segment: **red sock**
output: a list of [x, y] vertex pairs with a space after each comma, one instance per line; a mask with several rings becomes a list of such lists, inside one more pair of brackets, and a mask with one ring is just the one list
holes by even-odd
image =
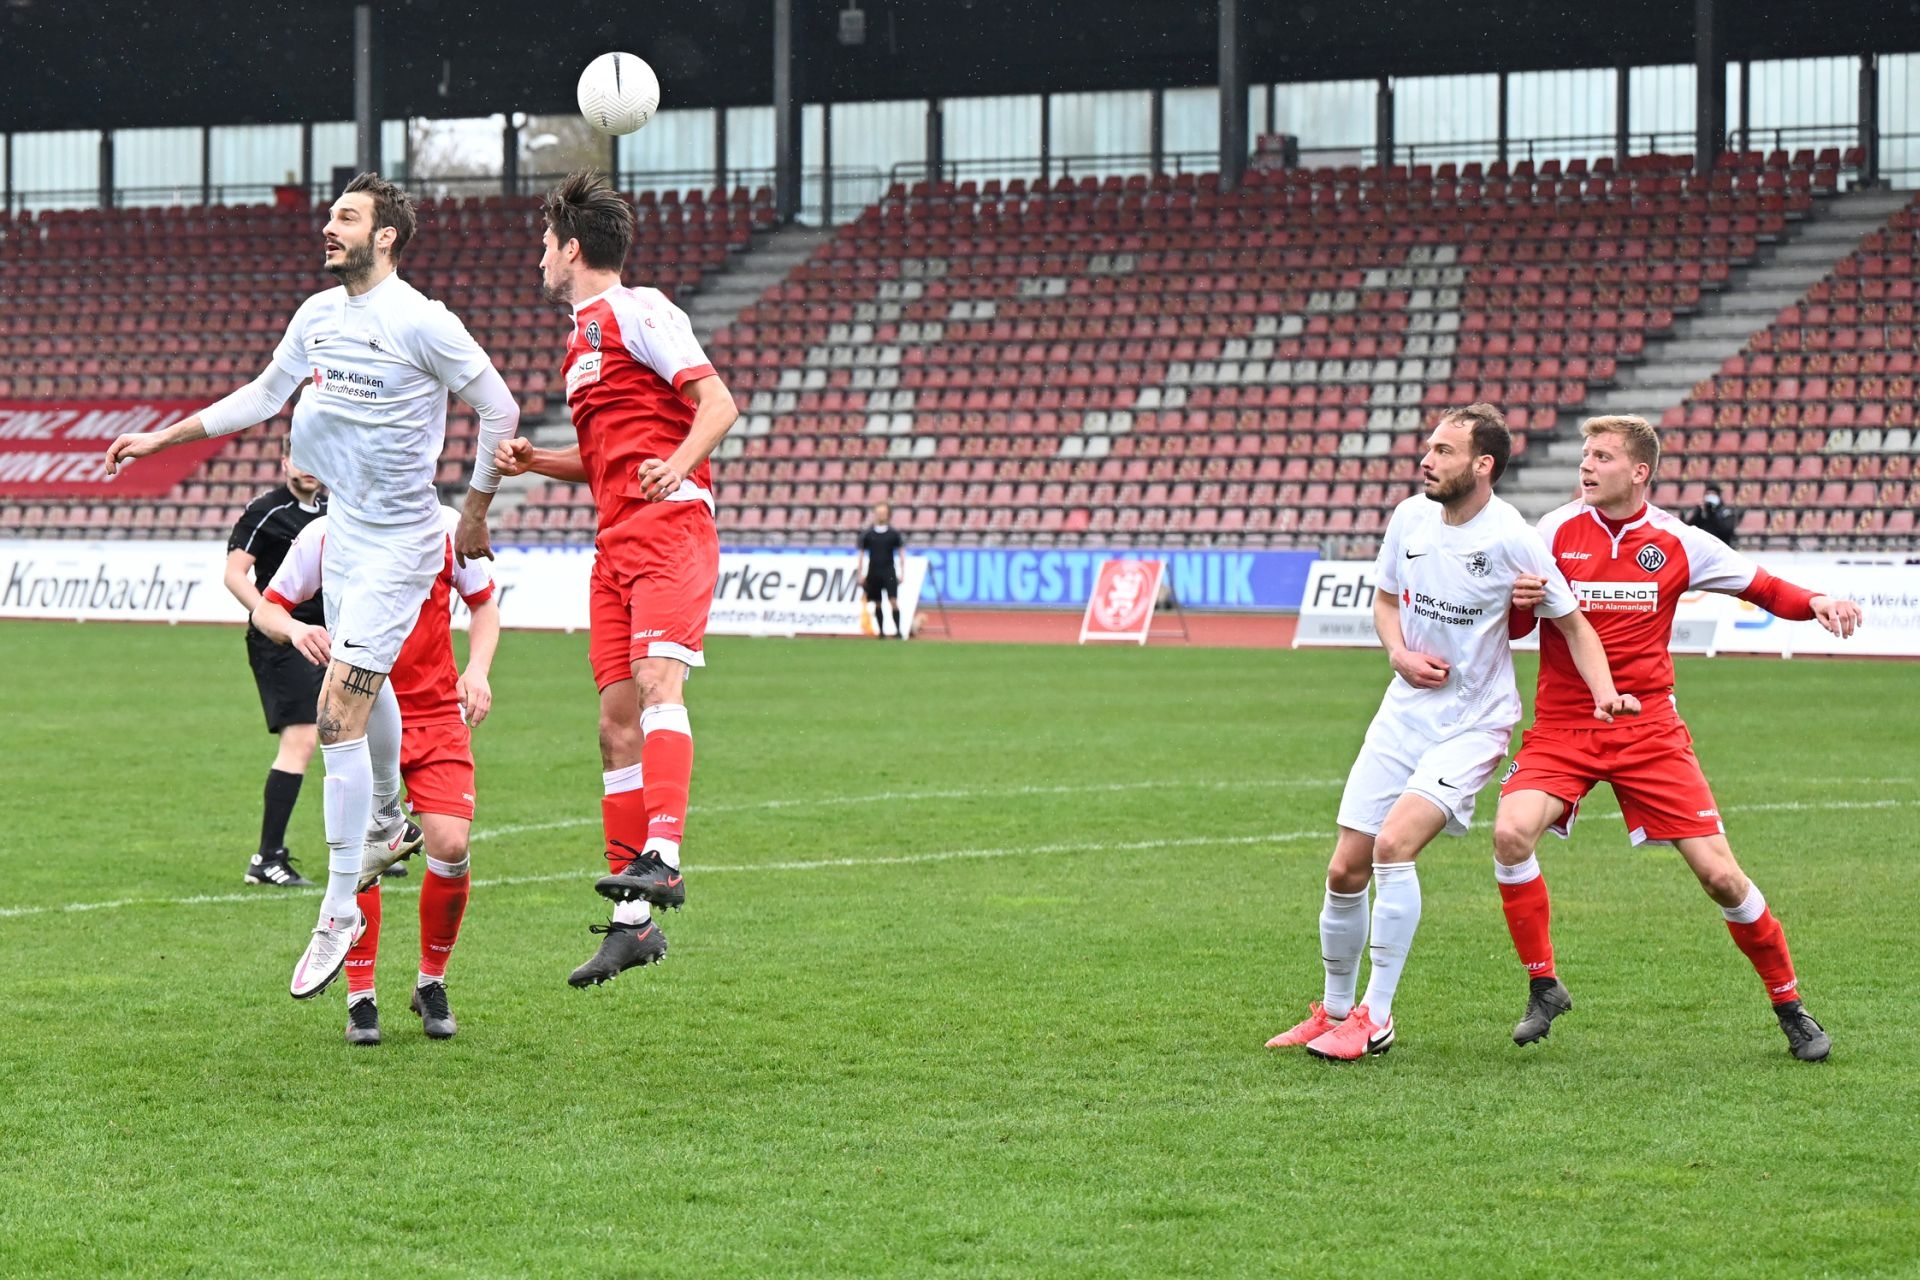
[[356, 894], [357, 907], [366, 919], [366, 928], [359, 941], [350, 948], [345, 965], [348, 994], [373, 990], [375, 983], [375, 969], [382, 914], [381, 886], [377, 880], [371, 887]]
[[447, 964], [457, 939], [469, 897], [471, 882], [466, 858], [451, 866], [459, 870], [459, 875], [442, 875], [433, 870], [431, 861], [423, 880], [419, 907], [420, 929], [420, 974], [429, 977], [444, 978]]
[[679, 843], [683, 840], [693, 760], [693, 745], [686, 708], [676, 704], [661, 704], [646, 708], [641, 717], [644, 734], [642, 763], [648, 820], [646, 837]]
[[1783, 928], [1768, 907], [1753, 923], [1728, 922], [1728, 928], [1736, 944], [1750, 961], [1766, 987], [1770, 1000], [1777, 1005], [1798, 999], [1797, 979]]
[[603, 823], [606, 843], [605, 850], [609, 871], [617, 874], [639, 855], [647, 835], [647, 812], [644, 790], [637, 789], [603, 796]]
[[1499, 888], [1508, 927], [1518, 955], [1530, 977], [1555, 977], [1555, 970], [1550, 931], [1551, 911], [1550, 900], [1544, 877], [1537, 875], [1532, 879], [1520, 884], [1500, 883]]

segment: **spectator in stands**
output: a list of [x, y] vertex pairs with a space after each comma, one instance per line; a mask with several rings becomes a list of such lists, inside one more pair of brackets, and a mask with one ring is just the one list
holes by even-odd
[[[313, 665], [292, 648], [275, 643], [251, 625], [251, 617], [301, 529], [324, 514], [325, 498], [319, 478], [297, 468], [283, 453], [284, 482], [253, 500], [244, 510], [230, 536], [224, 584], [248, 612], [247, 652], [269, 731], [278, 738], [278, 750], [266, 780], [260, 842], [245, 871], [245, 883], [304, 888], [312, 883], [292, 867], [285, 836], [317, 740], [316, 706], [325, 668]], [[325, 625], [319, 595], [294, 610], [294, 618], [309, 625]]]
[[859, 559], [858, 578], [873, 609], [877, 638], [886, 638], [885, 622], [881, 606], [882, 596], [891, 597], [891, 610], [896, 636], [904, 641], [898, 595], [900, 580], [904, 572], [904, 535], [890, 524], [890, 505], [884, 501], [873, 506], [874, 521], [858, 538]]
[[1738, 513], [1725, 504], [1719, 487], [1711, 484], [1706, 490], [1703, 501], [1685, 515], [1686, 523], [1711, 535], [1731, 548], [1735, 543]]

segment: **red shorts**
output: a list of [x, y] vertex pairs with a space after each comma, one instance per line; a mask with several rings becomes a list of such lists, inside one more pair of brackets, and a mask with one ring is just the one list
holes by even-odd
[[1568, 806], [1565, 816], [1550, 829], [1563, 838], [1570, 833], [1581, 799], [1601, 780], [1611, 784], [1633, 844], [1725, 834], [1717, 806], [1694, 752], [1691, 735], [1683, 721], [1677, 716], [1631, 728], [1530, 728], [1522, 734], [1522, 744], [1501, 786], [1501, 795], [1532, 789], [1553, 796]]
[[401, 774], [411, 809], [416, 813], [432, 813], [471, 821], [475, 811], [475, 769], [470, 747], [470, 728], [461, 722], [403, 727], [401, 750]]
[[589, 657], [597, 688], [601, 689], [631, 677], [633, 663], [645, 657], [671, 657], [693, 667], [704, 666], [703, 643], [719, 567], [719, 545], [713, 518], [703, 502], [667, 503], [618, 527], [620, 532], [635, 528], [628, 536], [603, 541], [596, 553], [591, 583]]

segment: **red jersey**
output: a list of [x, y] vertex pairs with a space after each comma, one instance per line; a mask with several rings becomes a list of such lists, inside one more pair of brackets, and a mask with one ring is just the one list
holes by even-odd
[[[445, 539], [445, 560], [428, 597], [389, 674], [405, 728], [464, 722], [457, 691], [458, 672], [451, 640], [451, 594], [457, 590], [470, 609], [492, 598], [495, 587], [485, 559], [472, 559], [462, 568], [454, 555], [452, 537], [460, 516], [453, 508], [440, 507]], [[321, 592], [324, 542], [327, 520], [324, 515], [305, 526], [263, 595], [288, 610]]]
[[[615, 287], [575, 305], [564, 365], [567, 404], [576, 429], [587, 480], [598, 507], [599, 540], [640, 534], [640, 528], [620, 529], [656, 506], [640, 497], [635, 472], [649, 458], [667, 459], [686, 440], [696, 410], [680, 393], [689, 382], [715, 374], [684, 313], [656, 289]], [[704, 502], [711, 514], [714, 504], [710, 466], [703, 460], [665, 502]]]
[[[1576, 501], [1547, 514], [1538, 525], [1557, 566], [1605, 647], [1616, 689], [1639, 698], [1643, 709], [1639, 724], [1676, 717], [1673, 663], [1669, 649], [1679, 598], [1692, 589], [1736, 594], [1788, 619], [1810, 619], [1812, 594], [1776, 578], [1718, 540], [1650, 504], [1624, 523], [1608, 523], [1596, 509]], [[1566, 640], [1557, 628], [1543, 628], [1535, 724], [1542, 727], [1604, 729], [1593, 717], [1593, 697], [1573, 664]], [[1637, 719], [1623, 716], [1612, 727], [1631, 731]]]

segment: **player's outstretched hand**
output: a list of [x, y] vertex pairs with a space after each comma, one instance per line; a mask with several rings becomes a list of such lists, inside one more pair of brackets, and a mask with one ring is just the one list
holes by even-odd
[[304, 624], [294, 620], [290, 634], [290, 642], [293, 647], [316, 666], [325, 667], [330, 663], [331, 636], [324, 627]]
[[641, 497], [648, 502], [656, 502], [664, 500], [678, 490], [684, 478], [669, 462], [659, 459], [647, 459], [638, 466], [636, 474]]
[[534, 446], [530, 440], [522, 437], [508, 440], [497, 446], [494, 458], [496, 467], [502, 476], [517, 476], [527, 473], [532, 467]]
[[107, 449], [105, 457], [105, 467], [108, 475], [116, 475], [120, 467], [136, 459], [156, 453], [168, 446], [163, 432], [125, 433], [117, 437]]
[[1513, 585], [1510, 604], [1513, 609], [1523, 611], [1531, 611], [1545, 602], [1545, 579], [1539, 575], [1522, 574], [1517, 576]]
[[463, 513], [458, 521], [454, 538], [455, 556], [463, 568], [470, 559], [493, 559], [488, 526], [484, 517], [478, 517]]
[[1401, 650], [1391, 656], [1391, 663], [1395, 672], [1414, 687], [1424, 689], [1436, 689], [1445, 685], [1449, 674], [1449, 667], [1445, 662], [1432, 656], [1410, 650]]
[[1641, 714], [1642, 708], [1638, 699], [1630, 694], [1617, 694], [1612, 700], [1597, 702], [1594, 714], [1595, 718], [1610, 725], [1618, 716], [1637, 716]]
[[478, 726], [489, 714], [491, 706], [491, 692], [489, 682], [484, 675], [474, 672], [467, 672], [460, 676], [457, 683], [457, 694], [468, 726]]
[[1849, 638], [1861, 623], [1863, 615], [1859, 605], [1851, 600], [1834, 598], [1822, 595], [1812, 598], [1811, 606], [1819, 623], [1832, 634], [1842, 639]]

